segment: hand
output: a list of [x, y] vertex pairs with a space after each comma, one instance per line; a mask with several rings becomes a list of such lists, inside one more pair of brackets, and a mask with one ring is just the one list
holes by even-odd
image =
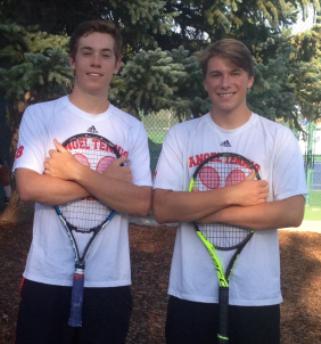
[[269, 186], [267, 181], [263, 180], [255, 180], [255, 173], [253, 172], [242, 182], [236, 185], [229, 187], [232, 198], [232, 203], [236, 205], [247, 206], [265, 203], [267, 199], [269, 192]]
[[120, 157], [120, 158], [113, 161], [103, 173], [103, 175], [109, 178], [120, 180], [129, 183], [133, 182], [132, 181], [132, 174], [129, 165], [128, 158], [126, 157]]
[[49, 158], [46, 159], [44, 164], [45, 170], [45, 174], [48, 175], [65, 180], [73, 180], [77, 172], [82, 168], [88, 168], [88, 165], [86, 167], [77, 160], [71, 153], [66, 150], [67, 149], [55, 139], [54, 142], [56, 149], [49, 150]]

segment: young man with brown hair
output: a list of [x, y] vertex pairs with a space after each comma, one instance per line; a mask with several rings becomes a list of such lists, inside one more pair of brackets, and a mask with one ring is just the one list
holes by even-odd
[[[282, 299], [280, 288], [280, 264], [277, 228], [297, 226], [302, 222], [304, 207], [304, 195], [306, 191], [303, 161], [296, 139], [289, 129], [252, 112], [247, 104], [247, 92], [254, 84], [254, 68], [251, 54], [243, 43], [234, 39], [224, 39], [215, 43], [206, 50], [201, 61], [205, 87], [211, 102], [210, 112], [201, 117], [174, 126], [168, 133], [158, 162], [154, 188], [154, 215], [159, 222], [180, 222], [177, 232], [170, 276], [166, 336], [168, 344], [185, 343], [212, 344], [217, 342], [218, 322], [218, 286], [214, 264], [196, 234], [190, 222], [221, 223], [255, 229], [254, 235], [244, 248], [235, 265], [230, 279], [229, 334], [230, 344], [278, 344], [280, 340], [280, 303]], [[248, 178], [239, 184], [205, 192], [187, 192], [190, 178], [201, 160], [197, 158], [203, 154], [229, 152], [242, 155], [254, 162], [263, 180]], [[229, 252], [217, 251], [222, 261], [226, 262]]]
[[[121, 36], [114, 24], [101, 20], [91, 20], [79, 25], [70, 40], [70, 62], [74, 72], [74, 84], [70, 95], [55, 100], [29, 106], [25, 111], [20, 128], [18, 148], [14, 167], [18, 191], [22, 200], [36, 201], [32, 242], [25, 269], [17, 327], [16, 343], [21, 344], [106, 343], [121, 344], [125, 342], [131, 311], [131, 285], [128, 233], [128, 214], [145, 216], [150, 210], [151, 182], [147, 137], [142, 123], [130, 115], [110, 104], [108, 97], [109, 87], [114, 74], [118, 72], [121, 65]], [[72, 328], [67, 325], [70, 309], [72, 277], [74, 268], [73, 250], [66, 232], [56, 214], [53, 206], [88, 197], [93, 197], [118, 212], [105, 229], [99, 233], [86, 257], [86, 270], [83, 312], [83, 323], [81, 328]], [[100, 173], [79, 163], [60, 143], [77, 134], [86, 132], [99, 134], [113, 142], [124, 154], [110, 165], [107, 171]]]

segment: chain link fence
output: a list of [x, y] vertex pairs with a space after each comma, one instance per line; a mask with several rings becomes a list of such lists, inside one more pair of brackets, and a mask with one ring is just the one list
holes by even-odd
[[149, 138], [149, 146], [151, 158], [151, 166], [153, 172], [156, 166], [161, 147], [167, 132], [174, 124], [178, 123], [178, 119], [172, 112], [163, 110], [157, 113], [153, 113], [146, 116], [142, 116], [141, 120], [143, 122]]
[[321, 155], [306, 154], [305, 157], [305, 167], [307, 179], [308, 192], [307, 199], [307, 205], [316, 209], [320, 214], [320, 220], [321, 218]]

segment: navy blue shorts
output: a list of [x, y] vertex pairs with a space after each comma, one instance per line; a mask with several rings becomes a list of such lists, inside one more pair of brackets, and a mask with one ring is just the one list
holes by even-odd
[[[216, 335], [218, 331], [218, 305], [214, 304], [194, 302], [179, 299], [171, 296], [169, 300], [167, 311], [166, 332], [166, 340], [167, 344], [213, 344], [217, 343]], [[253, 307], [233, 306], [229, 306], [229, 344], [280, 344], [280, 305], [274, 305], [272, 306]]]
[[84, 294], [83, 315], [83, 326], [80, 328], [72, 328], [67, 325], [70, 307], [71, 287], [56, 286], [39, 283], [28, 280], [25, 280], [21, 292], [21, 298], [16, 331], [16, 344], [104, 344], [108, 343], [119, 344], [124, 344], [129, 327], [129, 323], [132, 307], [132, 300], [130, 287], [98, 288], [85, 288]]

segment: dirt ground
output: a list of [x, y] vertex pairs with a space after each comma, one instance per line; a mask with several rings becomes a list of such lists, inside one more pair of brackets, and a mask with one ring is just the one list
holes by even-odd
[[[317, 344], [321, 342], [321, 234], [309, 232], [280, 231], [282, 274], [282, 284], [284, 299], [281, 316], [282, 344]], [[132, 252], [134, 308], [127, 344], [164, 344], [163, 329], [164, 325], [167, 299], [166, 292], [169, 267], [175, 232], [173, 228], [160, 228], [132, 225], [130, 229], [130, 236]], [[14, 344], [14, 330], [19, 298], [19, 283], [31, 237], [31, 226], [29, 222], [18, 226], [0, 226], [0, 344]]]

